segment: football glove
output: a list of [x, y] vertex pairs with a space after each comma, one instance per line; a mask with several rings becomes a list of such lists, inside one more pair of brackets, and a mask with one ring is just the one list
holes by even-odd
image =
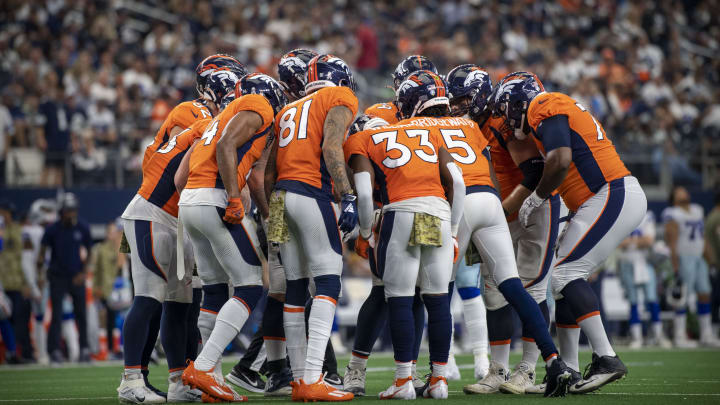
[[374, 235], [371, 233], [370, 238], [366, 239], [359, 235], [356, 239], [355, 244], [355, 252], [361, 257], [368, 260], [369, 253], [369, 249], [375, 247]]
[[544, 203], [545, 199], [541, 198], [534, 192], [525, 199], [521, 207], [520, 207], [518, 215], [520, 223], [523, 227], [528, 227], [528, 223], [530, 215], [539, 207]]
[[225, 214], [223, 217], [223, 221], [233, 224], [240, 224], [244, 216], [244, 209], [242, 201], [242, 198], [238, 197], [228, 199], [228, 204], [226, 208]]
[[346, 194], [342, 196], [341, 205], [341, 214], [338, 223], [339, 227], [342, 232], [347, 233], [352, 232], [356, 225], [358, 221], [357, 208], [357, 196], [350, 194]]

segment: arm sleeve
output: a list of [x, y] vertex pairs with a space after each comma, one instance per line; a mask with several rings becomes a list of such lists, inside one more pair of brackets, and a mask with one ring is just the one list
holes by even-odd
[[454, 162], [446, 164], [453, 180], [453, 202], [451, 208], [451, 225], [452, 233], [454, 237], [457, 235], [460, 220], [462, 217], [464, 210], [464, 202], [466, 193], [464, 180], [461, 171]]
[[570, 129], [567, 115], [554, 115], [544, 119], [538, 127], [537, 132], [538, 137], [542, 142], [544, 148], [547, 154], [552, 150], [562, 147], [571, 147], [570, 134]]
[[364, 172], [355, 173], [354, 178], [358, 200], [358, 218], [361, 236], [366, 239], [370, 238], [372, 230], [373, 214], [373, 201], [371, 180], [369, 172]]

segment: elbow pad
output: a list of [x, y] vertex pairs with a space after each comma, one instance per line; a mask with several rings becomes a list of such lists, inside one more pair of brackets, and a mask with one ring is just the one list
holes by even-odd
[[524, 177], [521, 183], [525, 187], [530, 190], [535, 190], [542, 176], [544, 168], [544, 160], [539, 157], [535, 157], [527, 160], [521, 163], [519, 167], [522, 172]]

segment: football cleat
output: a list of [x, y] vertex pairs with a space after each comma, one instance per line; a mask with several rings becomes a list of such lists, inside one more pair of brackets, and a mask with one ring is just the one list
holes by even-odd
[[450, 353], [448, 358], [447, 367], [447, 380], [456, 381], [462, 380], [461, 374], [456, 362], [454, 354]]
[[416, 392], [416, 396], [422, 396], [422, 392], [426, 384], [426, 381], [430, 379], [431, 374], [428, 374], [422, 378], [417, 373], [416, 363], [413, 363], [411, 370], [411, 375], [413, 378], [413, 385]]
[[[534, 385], [530, 386], [525, 389], [525, 394], [544, 394], [546, 389], [547, 374], [546, 374], [541, 384]], [[570, 379], [568, 383], [568, 387], [578, 382], [582, 379], [582, 375], [579, 372], [569, 368], [569, 371], [571, 375]]]
[[203, 371], [197, 370], [194, 366], [194, 362], [190, 361], [182, 376], [183, 383], [199, 390], [215, 398], [230, 402], [234, 400], [238, 396], [232, 388], [218, 378], [217, 377], [212, 370], [208, 371]]
[[535, 380], [535, 371], [533, 366], [527, 362], [521, 361], [506, 382], [500, 385], [499, 390], [500, 392], [510, 394], [524, 394], [526, 388], [534, 386]]
[[485, 377], [488, 373], [489, 369], [489, 359], [488, 354], [486, 350], [482, 350], [474, 354], [474, 373], [475, 379], [479, 381]]
[[592, 355], [592, 362], [587, 366], [582, 379], [569, 386], [569, 392], [573, 394], [585, 394], [596, 390], [607, 384], [622, 378], [627, 374], [627, 369], [618, 356], [598, 356], [595, 352]]
[[167, 402], [201, 402], [203, 392], [195, 389], [193, 389], [188, 386], [183, 384], [181, 380], [176, 382], [171, 382], [169, 385], [167, 395]]
[[289, 396], [292, 392], [292, 388], [290, 384], [292, 380], [292, 375], [289, 369], [286, 368], [281, 371], [276, 373], [271, 373], [268, 377], [265, 387], [264, 395], [268, 397], [277, 396]]
[[301, 379], [297, 382], [292, 383], [293, 387], [292, 398], [293, 401], [315, 402], [319, 401], [332, 402], [349, 401], [354, 398], [354, 394], [344, 391], [339, 390], [326, 383], [324, 379], [325, 375], [321, 375], [316, 382], [308, 384]]
[[117, 388], [118, 396], [118, 400], [122, 403], [140, 404], [151, 403], [165, 403], [166, 399], [150, 390], [146, 385], [141, 375], [123, 374], [120, 386]]
[[146, 387], [156, 394], [166, 399], [168, 394], [155, 387], [149, 382], [148, 375], [147, 373], [143, 372], [143, 377]]
[[507, 375], [508, 371], [499, 362], [491, 361], [488, 373], [485, 377], [474, 384], [467, 385], [463, 388], [463, 392], [467, 394], [489, 394], [498, 392], [500, 385], [507, 381]]
[[334, 372], [333, 373], [327, 372], [326, 372], [324, 377], [324, 381], [328, 384], [335, 388], [339, 390], [344, 390], [343, 384], [343, 380], [338, 373]]
[[231, 371], [225, 377], [229, 382], [250, 392], [257, 393], [263, 393], [265, 390], [266, 384], [261, 378], [259, 373], [236, 364]]
[[234, 393], [234, 399], [231, 401], [225, 401], [211, 396], [205, 393], [202, 393], [202, 398], [201, 402], [204, 403], [224, 403], [233, 402], [231, 403], [240, 402], [246, 402], [248, 401], [248, 397], [243, 395], [240, 395], [236, 393]]
[[347, 366], [343, 381], [344, 389], [348, 392], [350, 392], [357, 396], [365, 396], [365, 391], [366, 369], [353, 369]]
[[692, 340], [687, 338], [683, 336], [676, 336], [674, 340], [673, 341], [673, 346], [677, 348], [685, 349], [692, 348], [697, 348], [699, 344], [698, 341]]
[[570, 369], [559, 356], [552, 363], [550, 366], [546, 366], [546, 384], [544, 396], [547, 397], [564, 397], [568, 389], [568, 385], [572, 376]]
[[412, 382], [412, 376], [402, 379], [396, 379], [394, 383], [390, 387], [384, 391], [378, 394], [378, 398], [382, 400], [395, 399], [408, 400], [412, 400], [416, 399], [416, 394], [415, 389]]
[[447, 399], [449, 394], [448, 384], [446, 378], [442, 376], [431, 376], [426, 388], [423, 392], [423, 398], [442, 399]]
[[703, 347], [710, 348], [716, 348], [720, 347], [720, 340], [714, 336], [710, 334], [707, 335], [702, 337], [699, 341], [699, 345]]

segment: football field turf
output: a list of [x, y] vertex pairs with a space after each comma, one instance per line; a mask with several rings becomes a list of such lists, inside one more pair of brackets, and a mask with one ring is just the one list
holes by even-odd
[[[450, 382], [450, 403], [515, 404], [536, 404], [557, 401], [564, 405], [577, 404], [650, 404], [654, 405], [671, 404], [720, 404], [720, 351], [702, 350], [645, 350], [619, 352], [629, 369], [628, 377], [607, 387], [598, 392], [581, 396], [568, 395], [565, 399], [546, 399], [539, 396], [514, 396], [501, 394], [468, 396], [462, 393], [462, 386], [472, 382], [472, 357], [468, 355], [457, 356], [464, 380]], [[63, 367], [33, 366], [18, 368], [0, 367], [0, 405], [7, 403], [70, 404], [117, 404], [117, 395], [115, 390], [118, 385], [121, 371], [121, 364], [116, 362], [112, 364], [98, 363], [86, 366], [67, 366]], [[355, 399], [365, 403], [375, 401], [378, 392], [385, 389], [392, 381], [393, 359], [387, 354], [380, 354], [370, 358], [367, 385], [368, 396]], [[161, 366], [151, 366], [151, 382], [160, 389], [167, 389], [167, 371]], [[291, 403], [287, 398], [265, 398], [258, 394], [249, 394], [250, 402], [278, 404]], [[347, 355], [339, 358], [339, 367], [342, 373], [347, 362]], [[587, 351], [581, 354], [581, 364], [586, 364], [591, 356]], [[232, 366], [232, 362], [225, 362], [224, 369], [227, 373]], [[538, 368], [538, 380], [542, 379], [545, 371]], [[519, 359], [519, 355], [512, 354], [511, 365]], [[238, 388], [238, 392], [248, 394], [243, 390]], [[422, 360], [426, 365], [427, 357]]]

